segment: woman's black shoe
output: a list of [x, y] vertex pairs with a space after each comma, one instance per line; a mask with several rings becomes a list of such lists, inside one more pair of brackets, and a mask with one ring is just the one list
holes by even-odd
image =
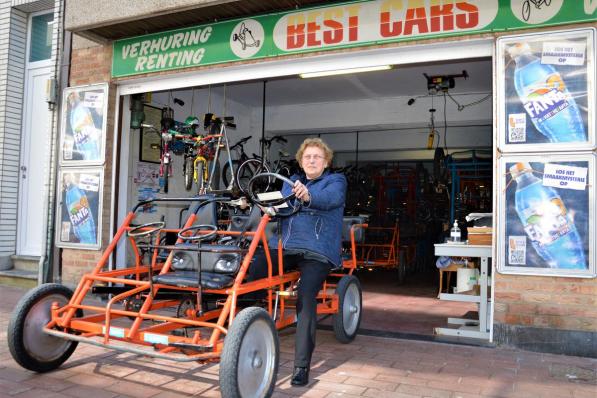
[[291, 381], [291, 385], [296, 386], [303, 386], [308, 384], [309, 374], [309, 369], [304, 367], [296, 367], [295, 366], [293, 375]]

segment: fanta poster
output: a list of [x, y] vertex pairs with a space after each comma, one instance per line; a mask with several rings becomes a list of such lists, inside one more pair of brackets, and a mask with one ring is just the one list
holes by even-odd
[[501, 160], [501, 169], [504, 174], [502, 189], [504, 195], [503, 208], [499, 215], [502, 219], [500, 223], [499, 236], [501, 270], [526, 273], [547, 274], [562, 276], [594, 276], [594, 247], [595, 235], [594, 160], [593, 155], [577, 155], [566, 157], [551, 157], [545, 156], [529, 156], [518, 159]]
[[57, 232], [56, 242], [58, 247], [70, 247], [96, 249], [101, 246], [101, 197], [103, 172], [101, 168], [62, 168], [59, 177], [60, 200], [59, 204]]
[[62, 165], [77, 164], [104, 164], [104, 152], [107, 118], [108, 88], [107, 84], [79, 87], [65, 88], [63, 95], [61, 135], [61, 155], [60, 160]]
[[514, 151], [536, 151], [570, 149], [593, 149], [595, 144], [595, 95], [592, 82], [595, 78], [595, 67], [594, 28], [574, 31], [502, 38], [498, 42], [498, 58], [502, 63], [503, 78], [499, 79], [498, 109], [500, 109], [500, 141], [502, 149]]

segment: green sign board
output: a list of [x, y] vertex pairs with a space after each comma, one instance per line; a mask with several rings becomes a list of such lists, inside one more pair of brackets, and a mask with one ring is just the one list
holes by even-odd
[[350, 2], [216, 23], [152, 34], [115, 41], [113, 45], [112, 77], [119, 77], [243, 60], [266, 58], [296, 53], [318, 51], [358, 46], [441, 37], [463, 35], [575, 23], [597, 21], [597, 0], [368, 0]]

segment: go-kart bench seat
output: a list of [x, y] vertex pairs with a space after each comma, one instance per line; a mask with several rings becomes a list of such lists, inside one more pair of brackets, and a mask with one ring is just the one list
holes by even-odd
[[[352, 260], [352, 253], [351, 230], [352, 226], [356, 224], [365, 224], [366, 222], [365, 217], [357, 216], [343, 216], [342, 235], [342, 244], [343, 248], [342, 253], [342, 262]], [[363, 228], [356, 228], [355, 231], [355, 244], [362, 243], [364, 240], [364, 232]], [[341, 265], [331, 270], [332, 273], [341, 271], [344, 267], [342, 263]]]
[[196, 244], [179, 244], [174, 252], [171, 267], [172, 271], [161, 275], [153, 276], [153, 282], [178, 287], [198, 287], [200, 282], [202, 288], [211, 289], [224, 289], [232, 285], [240, 266], [242, 255], [245, 251], [234, 245], [202, 244], [199, 248]]

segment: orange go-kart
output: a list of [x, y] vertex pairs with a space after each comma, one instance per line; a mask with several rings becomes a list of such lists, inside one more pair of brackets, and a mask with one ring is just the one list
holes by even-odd
[[[74, 292], [65, 286], [57, 284], [43, 284], [29, 291], [16, 306], [8, 327], [8, 344], [13, 358], [24, 368], [38, 372], [47, 372], [57, 368], [69, 358], [79, 343], [87, 343], [119, 351], [182, 362], [220, 362], [219, 379], [222, 397], [267, 397], [272, 394], [276, 381], [279, 359], [279, 346], [277, 330], [295, 323], [294, 297], [299, 277], [298, 271], [282, 272], [282, 249], [269, 251], [266, 231], [276, 218], [288, 216], [299, 210], [293, 195], [279, 199], [261, 200], [255, 192], [258, 179], [291, 181], [277, 174], [265, 173], [253, 177], [248, 186], [253, 207], [248, 216], [233, 216], [227, 228], [218, 228], [215, 209], [217, 202], [231, 204], [230, 198], [210, 196], [180, 199], [155, 199], [151, 202], [187, 201], [193, 204], [183, 228], [167, 229], [162, 221], [133, 226], [136, 209], [149, 202], [139, 203], [127, 216], [94, 269], [83, 276]], [[356, 266], [355, 237], [366, 226], [353, 218], [345, 220], [345, 237], [348, 241], [343, 266], [331, 272], [318, 297], [318, 314], [332, 314], [334, 335], [341, 343], [348, 343], [355, 338], [361, 320], [362, 294], [359, 281], [352, 273]], [[107, 269], [107, 263], [120, 239], [129, 239], [136, 260], [134, 267]], [[244, 279], [258, 245], [264, 250], [268, 264], [268, 277], [249, 282]], [[260, 290], [267, 290], [267, 300], [249, 300], [247, 294]], [[271, 258], [274, 254], [280, 258], [278, 272], [272, 269]], [[104, 304], [90, 296], [101, 293], [107, 296]], [[163, 240], [167, 233], [177, 241], [168, 244]]]

